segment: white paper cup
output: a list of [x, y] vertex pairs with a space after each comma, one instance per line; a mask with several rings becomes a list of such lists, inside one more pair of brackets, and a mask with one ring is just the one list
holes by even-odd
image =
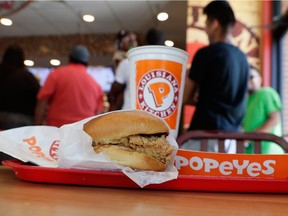
[[186, 72], [186, 68], [188, 59], [188, 53], [178, 48], [163, 46], [158, 46], [154, 45], [152, 46], [142, 46], [134, 48], [128, 51], [128, 55], [130, 76], [130, 85], [131, 107], [133, 109], [137, 109], [147, 111], [165, 120], [169, 126], [174, 137], [177, 137], [181, 112], [181, 107], [183, 95]]

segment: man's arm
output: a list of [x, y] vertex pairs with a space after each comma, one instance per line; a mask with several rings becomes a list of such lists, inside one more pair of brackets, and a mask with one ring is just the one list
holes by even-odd
[[269, 133], [272, 129], [273, 128], [279, 123], [281, 119], [280, 116], [280, 111], [275, 111], [271, 113], [270, 113], [267, 119], [261, 126], [254, 130], [256, 132], [262, 132]]
[[38, 99], [35, 111], [34, 122], [35, 125], [43, 125], [46, 117], [46, 113], [48, 106], [48, 99]]
[[185, 82], [184, 93], [183, 98], [183, 102], [181, 108], [181, 113], [178, 134], [179, 135], [183, 134], [183, 133], [187, 131], [184, 128], [184, 106], [187, 105], [195, 105], [197, 102], [197, 93], [198, 83], [192, 80], [187, 78]]
[[110, 111], [117, 110], [121, 109], [121, 108], [123, 104], [123, 96], [125, 88], [125, 85], [121, 84], [116, 81], [113, 82], [110, 92], [108, 94], [108, 101], [110, 105]]
[[95, 113], [96, 115], [101, 114], [104, 112], [104, 106], [105, 100], [104, 93], [101, 87], [99, 85], [98, 87], [98, 91], [97, 106], [96, 113]]
[[185, 84], [185, 86], [183, 98], [183, 105], [187, 104], [192, 105], [198, 104], [197, 103], [197, 93], [198, 83], [188, 78], [187, 77]]

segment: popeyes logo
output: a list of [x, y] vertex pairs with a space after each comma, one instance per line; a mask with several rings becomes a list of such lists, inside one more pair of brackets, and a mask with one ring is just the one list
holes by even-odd
[[56, 160], [58, 160], [58, 153], [60, 142], [60, 140], [55, 140], [52, 144], [50, 148], [50, 149], [49, 153], [52, 158]]
[[162, 118], [165, 118], [173, 114], [176, 109], [178, 103], [179, 97], [179, 85], [177, 80], [173, 74], [168, 71], [162, 70], [153, 70], [142, 76], [142, 77], [137, 88], [138, 100], [140, 106], [142, 110], [148, 111]]
[[178, 109], [180, 98], [180, 88], [181, 84], [182, 72], [183, 67], [181, 63], [176, 62], [167, 60], [151, 59], [147, 59], [143, 60], [136, 61], [136, 81], [135, 79], [136, 87], [136, 108], [142, 110], [149, 112], [165, 120], [171, 129], [176, 129], [177, 123], [177, 119]]
[[288, 172], [287, 167], [288, 163], [287, 159], [288, 155], [276, 155], [254, 154], [229, 154], [217, 153], [192, 151], [182, 150], [178, 150], [177, 154], [175, 158], [174, 163], [175, 167], [179, 170], [179, 174], [190, 175], [212, 176], [241, 177], [284, 178], [288, 178]]

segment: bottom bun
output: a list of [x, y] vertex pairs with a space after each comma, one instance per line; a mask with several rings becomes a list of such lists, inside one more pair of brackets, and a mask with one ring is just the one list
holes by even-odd
[[168, 166], [168, 164], [165, 164], [158, 160], [152, 157], [139, 152], [133, 151], [132, 151], [128, 148], [120, 146], [114, 145], [104, 145], [100, 146], [97, 146], [97, 148], [94, 148], [95, 152], [98, 153], [102, 152], [106, 154], [111, 160], [117, 164], [135, 169], [144, 170], [158, 171], [162, 171], [166, 169]]

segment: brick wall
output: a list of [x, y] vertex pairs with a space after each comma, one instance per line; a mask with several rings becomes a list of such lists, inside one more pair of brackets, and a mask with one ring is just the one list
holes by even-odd
[[[56, 58], [64, 62], [68, 60], [68, 55], [70, 50], [74, 45], [79, 43], [83, 44], [87, 46], [91, 54], [91, 59], [89, 64], [94, 65], [107, 65], [112, 64], [112, 58], [114, 51], [115, 47], [114, 43], [115, 35], [113, 34], [90, 34], [88, 35], [72, 35], [50, 36], [19, 37], [15, 37], [3, 38], [0, 39], [0, 57], [2, 58], [3, 53], [7, 46], [11, 44], [15, 43], [21, 46], [25, 53], [26, 59], [30, 59], [34, 61], [36, 66], [50, 66], [49, 61], [52, 58]], [[141, 45], [143, 35], [138, 35], [139, 44]]]

